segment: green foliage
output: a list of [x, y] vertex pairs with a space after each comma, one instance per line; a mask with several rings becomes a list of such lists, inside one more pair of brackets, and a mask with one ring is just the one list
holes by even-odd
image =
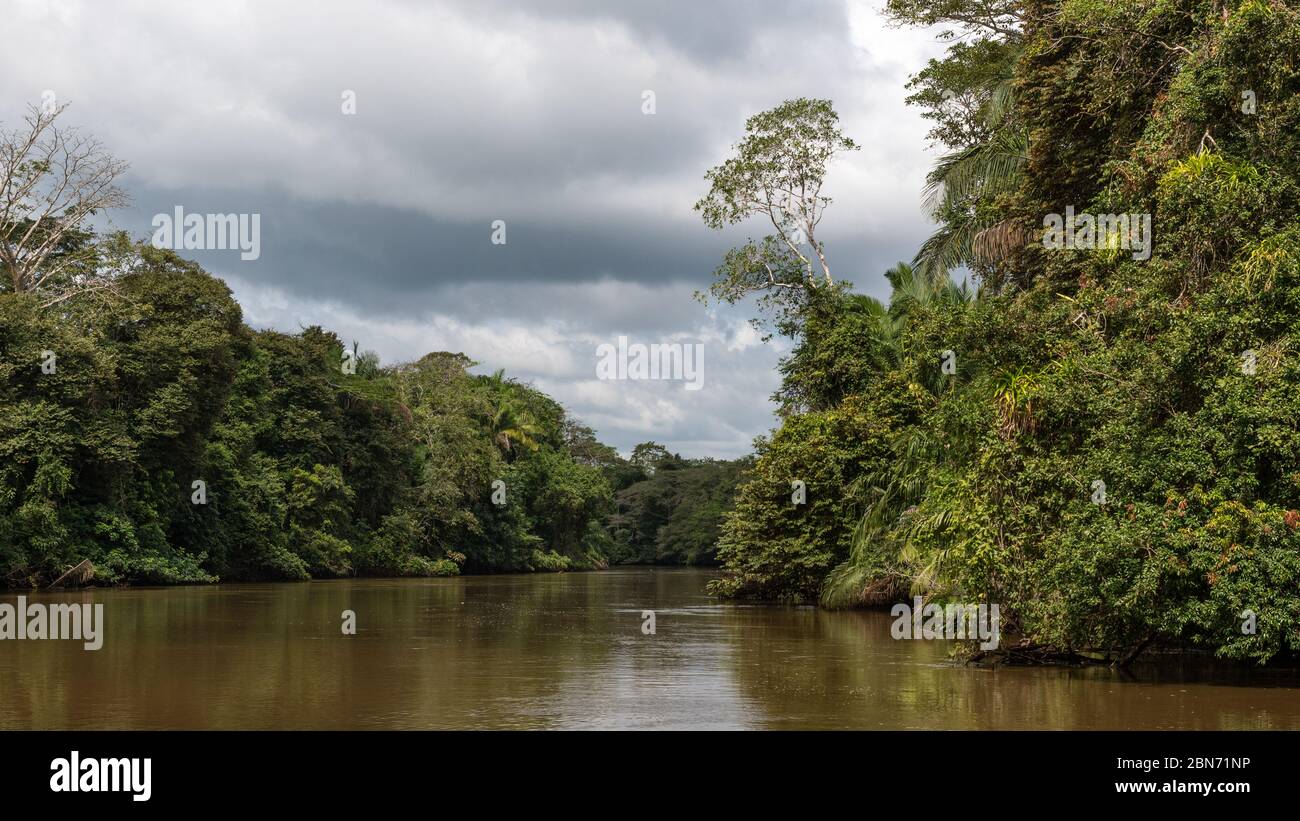
[[[719, 593], [778, 599], [820, 598], [825, 605], [885, 604], [915, 593], [937, 601], [998, 602], [1008, 639], [1127, 662], [1150, 645], [1201, 648], [1227, 658], [1260, 662], [1300, 650], [1300, 393], [1300, 154], [1298, 148], [1300, 11], [1290, 2], [1073, 1], [1035, 3], [901, 0], [887, 5], [899, 22], [945, 24], [974, 37], [916, 80], [915, 101], [933, 108], [937, 138], [987, 144], [997, 134], [938, 95], [941, 76], [988, 89], [996, 60], [1018, 51], [1005, 101], [990, 90], [973, 112], [998, 103], [1026, 137], [1023, 165], [1014, 176], [948, 159], [936, 181], [975, 205], [944, 210], [945, 230], [960, 230], [968, 218], [1005, 233], [1002, 252], [978, 259], [979, 299], [948, 295], [932, 275], [891, 271], [890, 333], [878, 332], [879, 307], [851, 296], [843, 309], [800, 313], [796, 353], [783, 364], [784, 424], [761, 449], [753, 480], [741, 487], [719, 551], [726, 571]], [[1069, 204], [1081, 212], [1152, 214], [1155, 244], [1149, 261], [1115, 247], [1059, 252], [1013, 239]], [[816, 467], [844, 483], [831, 509], [801, 511], [786, 502], [783, 482]], [[830, 421], [867, 427], [867, 433], [826, 437]], [[942, 373], [938, 359], [945, 349], [956, 353], [956, 373]]]
[[853, 295], [846, 298], [819, 301], [818, 309], [808, 313], [803, 324], [801, 339], [790, 356], [779, 365], [783, 377], [782, 388], [774, 397], [780, 404], [782, 414], [831, 409], [848, 396], [865, 391], [876, 374], [887, 368], [897, 355], [897, 323], [886, 307], [876, 299], [862, 295]]
[[[612, 507], [611, 476], [641, 476], [547, 396], [503, 376], [472, 376], [472, 362], [461, 354], [431, 353], [417, 362], [383, 369], [373, 354], [354, 355], [355, 372], [343, 367], [345, 343], [333, 334], [313, 326], [296, 335], [247, 329], [226, 285], [170, 252], [113, 242], [125, 274], [114, 280], [113, 299], [75, 298], [47, 308], [36, 294], [0, 294], [0, 495], [0, 566], [9, 585], [41, 585], [86, 558], [94, 563], [98, 580], [110, 582], [192, 583], [228, 579], [298, 579], [353, 575], [455, 575], [464, 567], [482, 572], [603, 567], [611, 541], [598, 523]], [[491, 503], [492, 482], [506, 481], [506, 505]], [[53, 372], [42, 373], [43, 351], [55, 353]], [[193, 503], [201, 481], [206, 504]]]
[[[889, 419], [864, 403], [854, 400], [835, 410], [790, 416], [770, 440], [759, 440], [756, 462], [738, 491], [734, 507], [725, 517], [717, 555], [727, 574], [710, 586], [714, 592], [728, 596], [798, 601], [816, 598], [826, 574], [848, 556], [854, 518], [854, 500], [846, 491], [862, 473], [866, 464], [883, 457]], [[795, 503], [793, 482], [803, 482], [807, 501]]]
[[951, 41], [944, 59], [933, 59], [910, 81], [908, 103], [922, 108], [922, 116], [936, 123], [928, 135], [948, 148], [926, 179], [925, 206], [939, 227], [919, 248], [914, 264], [926, 278], [934, 280], [963, 265], [980, 274], [1023, 244], [1023, 233], [997, 209], [1000, 199], [1018, 187], [1027, 161], [1028, 133], [1014, 105], [1014, 72], [1023, 52], [1023, 3], [1018, 0], [973, 3], [968, 0], [890, 0], [885, 11], [895, 23], [954, 26], [940, 32], [941, 39]]
[[748, 461], [685, 460], [650, 442], [635, 450], [633, 460], [646, 453], [647, 444], [662, 451], [652, 465], [654, 474], [615, 493], [616, 511], [605, 520], [613, 542], [608, 556], [616, 563], [659, 564], [709, 564], [715, 561], [716, 546], [723, 517], [730, 508], [736, 487]]
[[531, 554], [528, 568], [531, 570], [547, 572], [561, 572], [571, 569], [573, 561], [570, 557], [562, 555], [554, 551], [535, 550]]

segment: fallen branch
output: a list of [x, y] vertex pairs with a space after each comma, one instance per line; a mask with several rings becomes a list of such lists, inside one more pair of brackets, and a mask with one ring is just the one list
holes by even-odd
[[48, 586], [47, 589], [58, 587], [66, 579], [72, 577], [71, 585], [80, 585], [92, 579], [94, 575], [95, 569], [89, 559], [86, 559], [64, 573]]

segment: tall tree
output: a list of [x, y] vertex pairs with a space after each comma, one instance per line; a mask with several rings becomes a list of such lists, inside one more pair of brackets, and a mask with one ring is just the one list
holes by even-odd
[[781, 308], [806, 297], [806, 292], [834, 288], [835, 284], [822, 242], [817, 239], [817, 228], [832, 199], [822, 193], [829, 163], [837, 154], [858, 149], [856, 144], [839, 130], [838, 116], [829, 100], [798, 98], [751, 117], [745, 122], [745, 137], [735, 146], [733, 156], [705, 174], [711, 190], [694, 206], [708, 226], [716, 230], [755, 217], [767, 220], [775, 232], [756, 242], [752, 240], [727, 255], [710, 290], [715, 298], [733, 303], [753, 293], [766, 293], [767, 306]]
[[0, 132], [0, 270], [4, 286], [14, 292], [40, 292], [49, 305], [88, 290], [99, 290], [111, 286], [112, 276], [103, 270], [96, 245], [84, 241], [87, 234], [86, 220], [94, 214], [127, 204], [129, 198], [117, 182], [129, 166], [109, 153], [98, 141], [57, 123], [67, 105], [51, 107], [30, 106], [23, 127]]

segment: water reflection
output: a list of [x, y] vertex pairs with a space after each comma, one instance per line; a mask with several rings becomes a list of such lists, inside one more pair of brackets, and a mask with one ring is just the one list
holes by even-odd
[[[36, 599], [104, 602], [106, 622], [104, 649], [89, 653], [72, 641], [0, 641], [0, 728], [1014, 728], [1075, 728], [1300, 729], [1300, 678], [1295, 670], [1254, 671], [1187, 663], [1139, 668], [1131, 680], [1105, 669], [976, 669], [950, 665], [944, 643], [890, 640], [888, 614], [720, 604], [703, 593], [708, 571], [633, 568], [597, 573], [118, 590], [31, 596]], [[350, 609], [357, 615], [357, 636], [341, 635], [341, 613]], [[656, 635], [642, 635], [642, 610], [655, 610]]]

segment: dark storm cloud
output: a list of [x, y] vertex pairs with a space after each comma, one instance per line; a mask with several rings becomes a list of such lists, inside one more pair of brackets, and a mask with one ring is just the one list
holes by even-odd
[[[267, 284], [309, 297], [341, 299], [359, 308], [410, 317], [433, 309], [455, 307], [461, 316], [487, 318], [478, 304], [447, 305], [440, 294], [459, 285], [492, 285], [504, 295], [521, 282], [560, 285], [609, 279], [642, 284], [677, 283], [684, 296], [707, 288], [713, 271], [728, 246], [746, 239], [743, 229], [712, 233], [701, 226], [637, 221], [612, 215], [602, 224], [548, 223], [504, 213], [506, 244], [492, 244], [492, 220], [449, 221], [408, 209], [355, 203], [306, 201], [277, 192], [194, 189], [162, 191], [137, 183], [132, 207], [117, 214], [114, 223], [138, 238], [152, 237], [154, 215], [171, 215], [178, 205], [187, 213], [239, 213], [260, 215], [260, 257], [241, 261], [238, 250], [190, 250], [181, 252], [214, 272], [234, 275], [245, 282]], [[842, 276], [871, 291], [879, 284], [879, 272], [910, 252], [911, 243], [883, 237], [877, 243], [864, 234], [835, 238], [833, 259]], [[510, 309], [505, 315], [543, 318], [554, 315], [545, 302], [511, 306], [507, 296], [492, 306], [492, 310]], [[669, 313], [637, 307], [636, 329], [651, 330]], [[609, 313], [586, 317], [593, 326], [603, 324]]]
[[659, 0], [655, 2], [614, 3], [607, 0], [556, 0], [524, 6], [509, 0], [463, 0], [461, 7], [484, 16], [510, 14], [583, 22], [607, 21], [621, 23], [636, 35], [651, 39], [658, 45], [705, 64], [743, 58], [751, 51], [756, 38], [769, 33], [793, 39], [843, 32], [847, 25], [844, 3], [827, 0], [803, 0], [797, 3], [786, 0]]

